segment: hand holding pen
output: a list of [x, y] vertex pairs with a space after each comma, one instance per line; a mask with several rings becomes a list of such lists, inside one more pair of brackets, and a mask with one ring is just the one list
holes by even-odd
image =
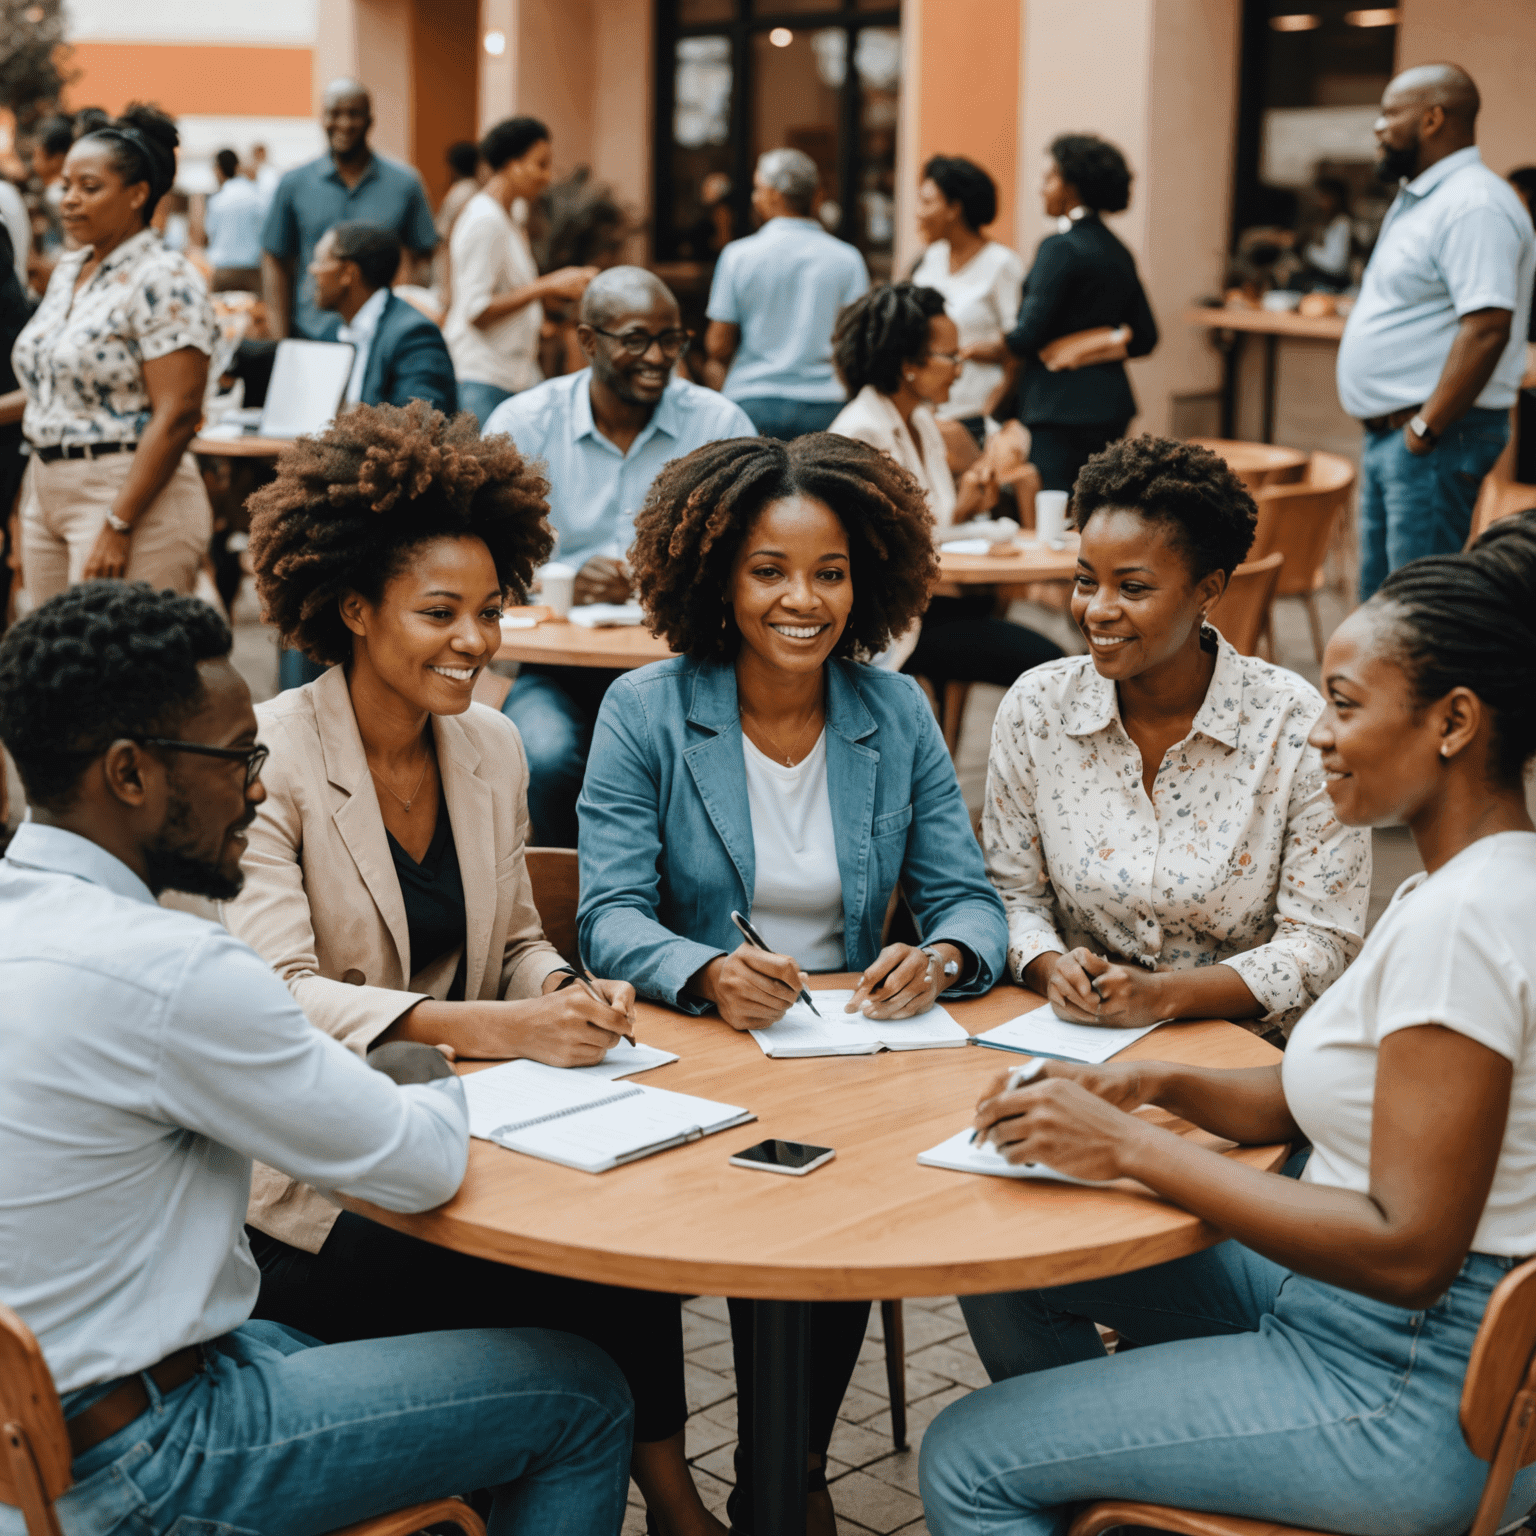
[[[758, 950], [768, 954], [774, 953], [749, 920], [738, 911], [733, 910], [730, 915], [731, 921], [749, 944]], [[806, 1004], [817, 1017], [821, 1017], [806, 987], [801, 985], [798, 995], [798, 1000]], [[797, 975], [803, 978], [805, 974], [797, 969]]]
[[[578, 983], [596, 1000], [611, 1008], [622, 1008], [629, 1026], [628, 1031], [617, 1031], [622, 1039], [633, 1048], [636, 1043], [634, 1037], [635, 1018], [633, 988], [625, 984], [612, 984], [618, 996], [610, 997], [604, 994], [597, 979], [579, 959], [574, 970]], [[622, 994], [627, 991], [627, 997]]]
[[[1009, 1071], [1001, 1094], [1011, 1093], [1044, 1075], [1050, 1058], [1042, 1057], [1034, 1057], [1023, 1065]], [[986, 1135], [978, 1126], [972, 1132], [969, 1145], [977, 1145], [978, 1139], [985, 1145]], [[990, 1132], [990, 1123], [985, 1131]]]

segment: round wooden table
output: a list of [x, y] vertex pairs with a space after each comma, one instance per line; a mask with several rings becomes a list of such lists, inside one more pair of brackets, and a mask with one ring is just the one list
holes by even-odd
[[293, 439], [264, 437], [249, 435], [228, 438], [197, 435], [188, 446], [194, 454], [216, 457], [243, 458], [274, 458], [292, 443]]
[[[1128, 1180], [1113, 1189], [1089, 1189], [961, 1174], [918, 1166], [915, 1156], [965, 1126], [988, 1083], [1021, 1058], [995, 1050], [963, 1048], [800, 1060], [769, 1060], [751, 1038], [710, 1017], [691, 1019], [659, 1005], [639, 1005], [638, 1038], [678, 1053], [682, 1059], [634, 1080], [748, 1107], [758, 1121], [593, 1177], [475, 1140], [463, 1186], [453, 1200], [431, 1212], [407, 1216], [357, 1204], [374, 1220], [456, 1251], [550, 1273], [652, 1290], [754, 1298], [756, 1319], [757, 1529], [761, 1536], [802, 1530], [806, 1433], [804, 1418], [806, 1302], [824, 1299], [886, 1299], [1031, 1288], [1126, 1272], [1201, 1250], [1220, 1240], [1220, 1232]], [[1128, 1047], [1126, 1058], [1171, 1059], [1211, 1067], [1249, 1067], [1279, 1061], [1279, 1053], [1249, 1032], [1218, 1021], [1168, 1026]], [[834, 1146], [836, 1159], [803, 1178], [766, 1175], [729, 1166], [728, 1156], [768, 1136]], [[1041, 999], [1009, 984], [984, 997], [945, 1006], [973, 1034], [1037, 1006]], [[1230, 1148], [1228, 1156], [1265, 1170], [1282, 1164], [1284, 1146]], [[1158, 1111], [1142, 1111], [1207, 1146], [1231, 1147]], [[825, 976], [812, 986], [851, 986], [854, 979]]]
[[1250, 491], [1269, 484], [1292, 483], [1303, 478], [1308, 459], [1307, 452], [1274, 444], [1222, 439], [1197, 439], [1190, 440], [1221, 457]]

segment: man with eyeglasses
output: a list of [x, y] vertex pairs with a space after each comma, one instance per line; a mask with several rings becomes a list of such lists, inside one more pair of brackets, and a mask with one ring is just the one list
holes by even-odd
[[[577, 1338], [535, 1330], [474, 1329], [325, 1346], [274, 1323], [250, 1321], [260, 1278], [243, 1231], [254, 1159], [314, 1185], [404, 1212], [432, 1208], [456, 1192], [467, 1162], [467, 1110], [458, 1081], [433, 1049], [409, 1046], [378, 1072], [309, 1022], [268, 964], [217, 924], [155, 904], [164, 890], [233, 898], [265, 760], [248, 688], [230, 663], [231, 632], [209, 606], [138, 584], [90, 581], [51, 599], [0, 639], [0, 736], [16, 759], [31, 807], [0, 865], [0, 1297], [34, 1332], [63, 1403], [74, 1484], [56, 1503], [62, 1527], [80, 1536], [124, 1530], [325, 1531], [456, 1491], [495, 1489], [491, 1532], [617, 1534], [624, 1512], [632, 1411], [625, 1383], [605, 1356]], [[0, 1501], [0, 1536], [23, 1536], [23, 1510]]]
[[[714, 441], [757, 434], [752, 422], [738, 405], [718, 393], [674, 376], [675, 365], [689, 344], [675, 297], [661, 280], [641, 267], [620, 266], [598, 274], [583, 293], [576, 336], [591, 366], [522, 391], [497, 407], [486, 422], [485, 433], [509, 433], [524, 456], [545, 462], [550, 482], [550, 521], [558, 536], [556, 559], [577, 568], [575, 603], [625, 602], [632, 591], [625, 559], [635, 515], [662, 465]], [[529, 810], [535, 841], [547, 846], [576, 846], [576, 808], [592, 729], [604, 692], [618, 673], [600, 669], [524, 665], [502, 708], [521, 733], [529, 763]]]

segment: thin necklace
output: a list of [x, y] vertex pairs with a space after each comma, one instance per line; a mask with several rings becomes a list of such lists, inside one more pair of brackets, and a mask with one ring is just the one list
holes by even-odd
[[412, 804], [424, 781], [427, 768], [430, 762], [429, 755], [424, 754], [423, 767], [417, 782], [411, 793], [410, 798], [406, 798], [399, 795], [378, 772], [369, 765], [370, 771], [379, 783], [384, 786], [389, 793], [400, 802], [407, 813], [411, 812]]
[[805, 734], [814, 718], [818, 706], [813, 706], [794, 742], [792, 752], [785, 752], [780, 742], [769, 732], [754, 712], [748, 711], [749, 716], [774, 747], [776, 752], [783, 752], [784, 765], [788, 767], [796, 766], [793, 751], [797, 751]]

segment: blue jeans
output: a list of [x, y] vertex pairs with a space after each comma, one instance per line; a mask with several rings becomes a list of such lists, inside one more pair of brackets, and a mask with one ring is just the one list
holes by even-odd
[[[429, 1499], [486, 1487], [496, 1491], [489, 1529], [493, 1536], [617, 1536], [625, 1507], [630, 1449], [630, 1398], [618, 1371], [601, 1351], [572, 1336], [537, 1330], [470, 1330], [323, 1346], [275, 1323], [247, 1323], [207, 1346], [207, 1368], [167, 1396], [143, 1376], [152, 1406], [138, 1419], [73, 1462], [74, 1485], [56, 1506], [67, 1536], [262, 1536], [309, 1536]], [[20, 1510], [0, 1505], [0, 1534], [18, 1536], [25, 1530]]]
[[459, 409], [473, 412], [483, 430], [492, 411], [501, 403], [512, 396], [514, 392], [486, 382], [461, 379], [458, 383], [458, 399]]
[[1428, 455], [1416, 456], [1407, 450], [1402, 429], [1366, 433], [1362, 453], [1360, 485], [1360, 600], [1369, 599], [1390, 572], [1419, 557], [1457, 553], [1466, 543], [1481, 483], [1504, 448], [1508, 435], [1508, 411], [1473, 407], [1447, 429]]
[[742, 399], [737, 402], [752, 421], [760, 435], [786, 441], [808, 433], [826, 431], [846, 402], [842, 401], [804, 401], [771, 397]]
[[[1471, 1347], [1492, 1289], [1519, 1260], [1472, 1254], [1447, 1293], [1428, 1309], [1409, 1311], [1297, 1275], [1230, 1240], [1199, 1254], [1127, 1275], [1034, 1292], [960, 1298], [974, 1341], [994, 1384], [947, 1408], [926, 1431], [919, 1477], [930, 1532], [942, 1536], [1060, 1536], [1075, 1506], [1097, 1498], [1121, 1497], [1370, 1536], [1458, 1536], [1469, 1524], [1489, 1468], [1466, 1448], [1458, 1423], [1459, 1400]], [[1503, 1524], [1536, 1503], [1536, 1465], [1517, 1474]], [[1094, 1326], [1096, 1321], [1145, 1347], [1107, 1358]]]
[[501, 709], [517, 727], [528, 759], [529, 775], [527, 798], [533, 846], [576, 848], [578, 839], [577, 801], [582, 787], [593, 728], [603, 696], [617, 672], [589, 668], [523, 666]]

